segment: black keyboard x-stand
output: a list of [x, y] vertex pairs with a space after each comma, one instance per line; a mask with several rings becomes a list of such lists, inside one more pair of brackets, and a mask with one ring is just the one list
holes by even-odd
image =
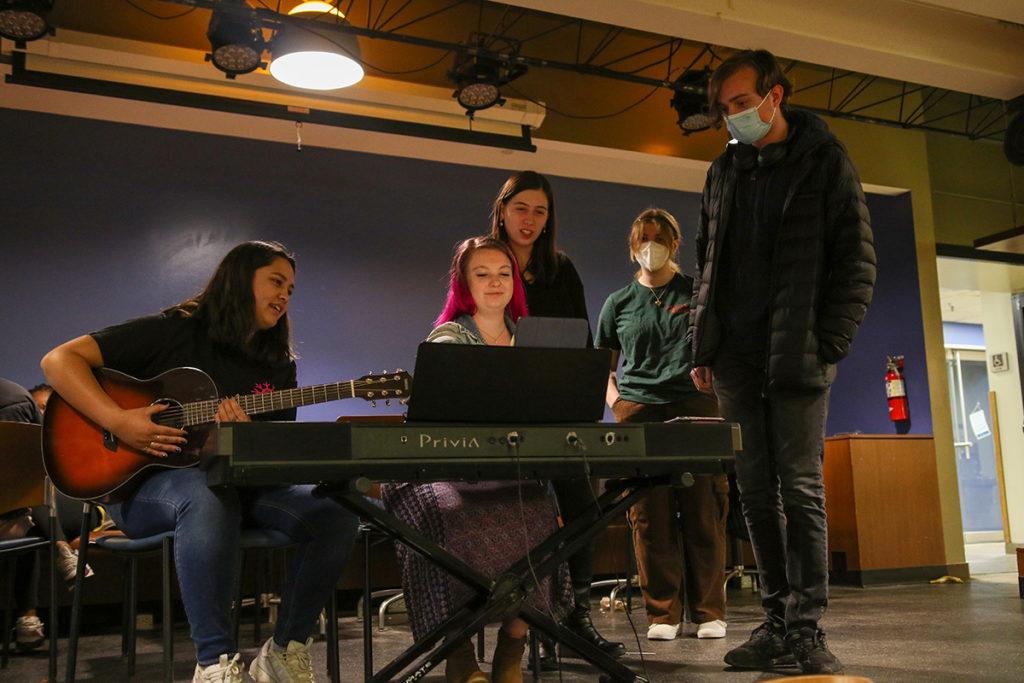
[[417, 552], [473, 589], [478, 594], [462, 605], [447, 619], [383, 668], [369, 680], [375, 682], [401, 681], [411, 683], [420, 680], [433, 668], [444, 661], [457, 644], [471, 637], [486, 625], [517, 614], [533, 628], [543, 632], [604, 672], [601, 680], [618, 682], [643, 682], [647, 680], [538, 610], [523, 603], [537, 587], [535, 578], [553, 575], [559, 564], [587, 543], [613, 520], [620, 519], [625, 511], [657, 485], [693, 483], [688, 475], [672, 477], [665, 476], [612, 480], [604, 493], [597, 497], [590, 514], [582, 515], [553, 533], [500, 576], [492, 580], [472, 568], [421, 533], [363, 497], [368, 482], [361, 480], [321, 486], [318, 493], [330, 496], [362, 518], [374, 522], [383, 532]]

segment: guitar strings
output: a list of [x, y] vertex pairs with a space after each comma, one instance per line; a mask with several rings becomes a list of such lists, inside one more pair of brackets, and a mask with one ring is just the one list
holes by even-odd
[[[266, 402], [265, 396], [275, 396], [269, 399], [271, 407], [267, 412], [296, 406], [284, 406], [273, 408], [273, 404], [278, 398], [285, 399], [301, 398], [305, 393], [310, 393], [315, 400], [317, 392], [322, 393], [327, 400], [336, 400], [327, 398], [329, 391], [338, 391], [338, 398], [348, 397], [350, 388], [363, 389], [381, 386], [385, 382], [377, 381], [346, 381], [342, 382], [293, 388], [275, 391], [270, 394], [254, 394], [230, 397], [239, 399], [244, 403], [255, 404], [251, 407], [256, 408], [255, 401]], [[173, 407], [159, 413], [154, 421], [161, 425], [176, 422], [183, 417], [187, 421], [196, 420], [195, 424], [211, 421], [223, 399], [209, 400], [194, 402]]]

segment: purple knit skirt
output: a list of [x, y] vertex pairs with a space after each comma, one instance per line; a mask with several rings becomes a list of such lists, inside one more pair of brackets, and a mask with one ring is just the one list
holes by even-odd
[[[504, 482], [482, 482], [473, 484], [458, 482], [384, 484], [381, 488], [385, 507], [397, 517], [412, 526], [484, 575], [494, 579], [557, 529], [556, 508], [546, 488], [533, 481], [519, 484]], [[438, 625], [474, 594], [470, 588], [402, 544], [396, 544], [404, 594], [414, 638], [418, 640]], [[527, 604], [558, 619], [573, 605], [571, 582], [566, 564], [561, 563], [553, 583], [550, 576], [538, 576], [542, 588], [531, 593]]]

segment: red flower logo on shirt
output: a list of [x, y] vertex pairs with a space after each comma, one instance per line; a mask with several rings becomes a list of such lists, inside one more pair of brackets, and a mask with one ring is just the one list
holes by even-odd
[[270, 393], [274, 390], [273, 385], [269, 382], [263, 382], [261, 383], [256, 383], [252, 391], [253, 394], [263, 394]]

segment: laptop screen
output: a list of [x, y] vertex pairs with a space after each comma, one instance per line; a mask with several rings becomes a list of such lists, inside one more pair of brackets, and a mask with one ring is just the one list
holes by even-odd
[[598, 422], [602, 417], [612, 352], [605, 349], [586, 349], [532, 348], [430, 343], [424, 341], [418, 348], [407, 420], [413, 422], [490, 423], [549, 423]]
[[568, 348], [585, 348], [590, 333], [588, 321], [580, 318], [530, 317], [524, 317], [518, 322], [514, 338], [514, 346], [519, 347]]

